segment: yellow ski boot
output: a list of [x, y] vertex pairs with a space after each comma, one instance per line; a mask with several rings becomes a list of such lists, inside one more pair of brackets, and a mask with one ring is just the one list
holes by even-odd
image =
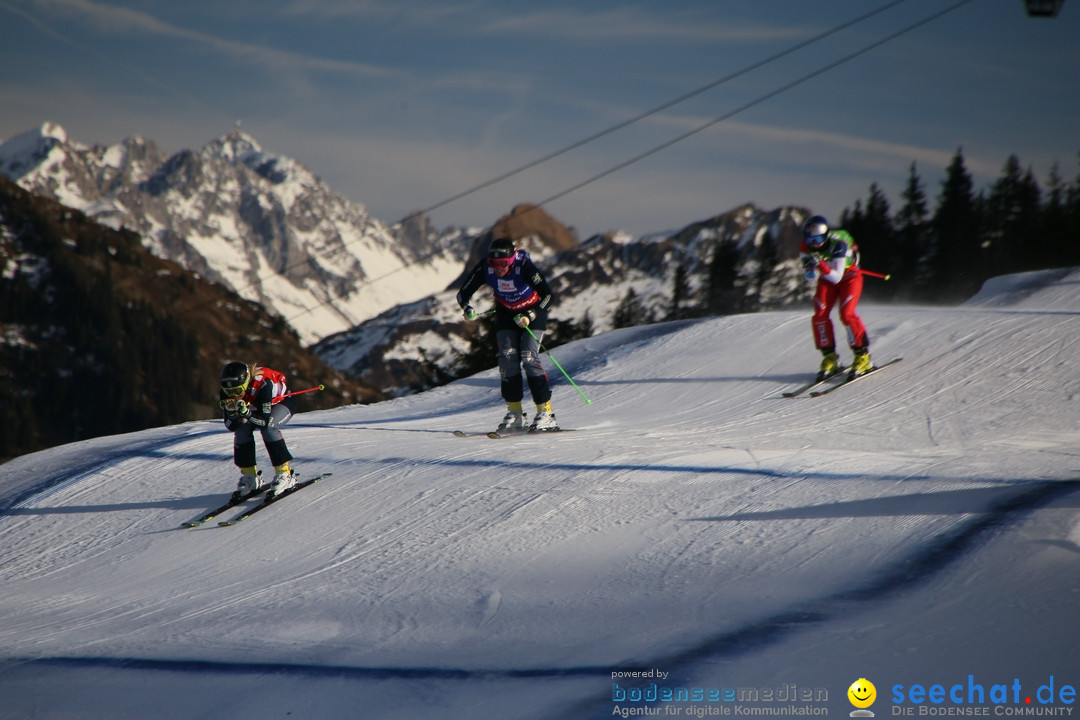
[[816, 378], [818, 382], [822, 381], [842, 371], [843, 369], [839, 362], [839, 356], [835, 351], [829, 350], [823, 350], [823, 359], [820, 366], [819, 372]]
[[851, 378], [857, 377], [873, 370], [874, 366], [867, 349], [862, 348], [853, 350], [855, 353], [852, 367], [849, 376]]

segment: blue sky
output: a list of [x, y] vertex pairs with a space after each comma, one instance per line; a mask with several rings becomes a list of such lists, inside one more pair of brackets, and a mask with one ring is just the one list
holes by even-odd
[[[240, 124], [268, 150], [295, 158], [382, 221], [393, 222], [733, 74], [882, 7], [882, 13], [531, 169], [433, 210], [436, 225], [486, 226], [517, 203], [552, 200], [547, 210], [585, 236], [614, 229], [642, 234], [676, 228], [750, 202], [769, 208], [793, 203], [833, 217], [879, 183], [896, 209], [910, 165], [914, 160], [931, 199], [937, 196], [947, 163], [960, 147], [980, 189], [994, 181], [1012, 153], [1044, 183], [1055, 161], [1068, 180], [1080, 175], [1080, 9], [1067, 2], [1056, 19], [1028, 19], [1021, 0], [975, 0], [850, 60], [838, 62], [955, 4], [956, 0], [739, 0], [524, 2], [504, 0], [164, 0], [0, 0], [0, 140], [52, 121], [61, 124], [75, 141], [108, 145], [135, 134], [150, 138], [167, 151], [200, 147]], [[570, 189], [728, 114], [732, 116], [563, 196]]]

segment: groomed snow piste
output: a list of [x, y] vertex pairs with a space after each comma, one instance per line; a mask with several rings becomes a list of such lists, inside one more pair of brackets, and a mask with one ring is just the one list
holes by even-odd
[[[847, 717], [849, 684], [864, 677], [877, 686], [876, 717], [976, 707], [978, 685], [989, 717], [1025, 710], [1075, 710], [1063, 688], [1080, 686], [1080, 271], [1049, 271], [992, 280], [978, 297], [958, 308], [861, 306], [878, 364], [901, 355], [904, 361], [824, 398], [781, 398], [816, 369], [808, 311], [735, 316], [620, 330], [558, 348], [553, 353], [592, 401], [588, 405], [545, 356], [564, 433], [497, 440], [451, 433], [491, 429], [503, 415], [495, 370], [422, 394], [377, 404], [298, 414], [285, 432], [300, 474], [334, 474], [233, 528], [179, 526], [220, 503], [235, 485], [230, 436], [216, 420], [81, 442], [21, 457], [0, 466], [0, 718], [400, 718], [479, 719], [599, 718], [655, 711], [659, 716], [770, 715], [790, 706], [818, 716]], [[918, 690], [937, 685], [957, 696], [917, 702]], [[708, 696], [713, 689], [742, 692], [736, 701]], [[998, 685], [1009, 688], [1007, 702], [991, 701]], [[677, 699], [647, 703], [654, 691]]]

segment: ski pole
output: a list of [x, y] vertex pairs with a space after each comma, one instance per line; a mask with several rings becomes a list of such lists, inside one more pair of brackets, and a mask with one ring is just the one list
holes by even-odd
[[280, 396], [273, 398], [272, 403], [275, 404], [286, 398], [305, 393], [324, 390], [325, 386], [321, 384], [317, 386], [305, 389], [286, 393]]
[[562, 373], [582, 398], [585, 400], [586, 404], [591, 404], [591, 401], [552, 355], [549, 350], [542, 345], [538, 337], [533, 332], [531, 328], [526, 325], [524, 327], [537, 342], [541, 350], [547, 353], [553, 363]]
[[862, 274], [877, 278], [879, 278], [887, 281], [887, 280], [891, 279], [891, 274], [884, 274], [860, 268]]

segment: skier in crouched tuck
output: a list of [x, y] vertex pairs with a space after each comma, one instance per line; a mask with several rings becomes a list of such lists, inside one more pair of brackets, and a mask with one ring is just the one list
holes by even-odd
[[243, 362], [230, 362], [223, 367], [220, 378], [220, 405], [224, 413], [225, 427], [234, 433], [234, 462], [242, 472], [233, 498], [237, 500], [247, 497], [264, 487], [256, 461], [255, 428], [259, 429], [275, 473], [267, 493], [267, 500], [272, 501], [296, 485], [296, 476], [289, 465], [293, 457], [287, 447], [281, 429], [292, 417], [293, 411], [281, 398], [288, 393], [285, 374], [269, 368], [256, 366], [251, 369]]
[[850, 234], [842, 229], [831, 229], [824, 216], [814, 215], [803, 224], [803, 240], [799, 252], [807, 282], [816, 282], [812, 323], [815, 344], [823, 357], [816, 380], [821, 381], [843, 370], [837, 353], [833, 326], [830, 316], [834, 306], [839, 306], [839, 317], [847, 332], [847, 340], [854, 357], [848, 378], [857, 377], [874, 369], [869, 352], [869, 337], [865, 326], [856, 309], [863, 289], [863, 275], [859, 265], [858, 247]]
[[[559, 429], [551, 404], [551, 392], [547, 375], [539, 359], [540, 344], [553, 298], [552, 292], [546, 280], [524, 249], [516, 249], [509, 238], [497, 238], [491, 244], [486, 257], [474, 266], [457, 295], [457, 300], [467, 320], [474, 320], [477, 316], [469, 302], [475, 292], [484, 284], [491, 286], [496, 303], [495, 326], [501, 394], [507, 405], [507, 412], [497, 432], [545, 432]], [[524, 390], [522, 366], [537, 410], [531, 425], [526, 426], [527, 417], [522, 405]]]

